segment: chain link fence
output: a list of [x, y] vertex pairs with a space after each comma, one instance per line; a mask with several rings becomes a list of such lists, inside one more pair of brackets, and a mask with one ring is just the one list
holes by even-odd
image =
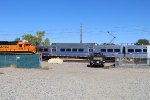
[[150, 58], [147, 58], [147, 54], [125, 54], [127, 55], [121, 54], [116, 54], [115, 61], [116, 68], [117, 67], [149, 67], [150, 69]]
[[0, 55], [0, 68], [3, 67], [16, 66], [18, 68], [38, 68], [42, 65], [40, 64], [41, 62], [41, 56], [40, 55], [32, 54], [27, 54], [29, 55], [25, 54], [16, 54], [18, 55], [12, 54], [14, 55]]

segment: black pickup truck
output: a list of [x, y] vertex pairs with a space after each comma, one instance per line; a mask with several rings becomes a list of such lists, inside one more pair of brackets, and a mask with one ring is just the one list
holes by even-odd
[[89, 60], [90, 65], [87, 66], [91, 67], [95, 66], [96, 68], [96, 66], [100, 67], [104, 67], [105, 60], [105, 56], [101, 53], [92, 53], [91, 55], [90, 53]]

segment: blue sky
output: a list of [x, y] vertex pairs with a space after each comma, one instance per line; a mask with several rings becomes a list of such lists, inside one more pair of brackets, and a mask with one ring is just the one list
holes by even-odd
[[132, 43], [136, 41], [141, 38], [145, 38], [150, 40], [150, 5], [150, 0], [0, 0], [0, 40], [8, 40], [10, 41], [17, 37], [21, 37], [22, 35], [27, 33], [34, 34], [38, 31], [45, 31], [46, 37], [50, 38], [51, 42], [79, 42], [80, 36], [79, 38], [80, 32], [80, 24], [83, 23], [83, 42], [94, 42], [99, 43], [108, 42], [113, 38], [107, 34], [107, 30], [114, 34], [117, 38], [113, 43]]

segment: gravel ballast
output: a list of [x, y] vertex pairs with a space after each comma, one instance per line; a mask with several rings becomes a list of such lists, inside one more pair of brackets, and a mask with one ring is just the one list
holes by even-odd
[[66, 62], [62, 64], [57, 64], [49, 65], [50, 69], [49, 70], [37, 69], [22, 69], [4, 68], [0, 68], [0, 72], [4, 73], [0, 75], [0, 100], [150, 100], [150, 69], [146, 68], [111, 68], [107, 69], [101, 68], [96, 68], [86, 67], [88, 63], [68, 63]]

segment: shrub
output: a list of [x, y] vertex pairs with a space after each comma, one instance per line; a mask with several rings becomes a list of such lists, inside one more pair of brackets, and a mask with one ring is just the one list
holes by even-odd
[[0, 74], [4, 74], [4, 72], [0, 72]]
[[17, 68], [15, 64], [11, 64], [13, 65], [10, 65], [10, 67], [15, 69], [16, 68]]
[[45, 66], [41, 68], [44, 70], [49, 70], [50, 69], [49, 66]]

